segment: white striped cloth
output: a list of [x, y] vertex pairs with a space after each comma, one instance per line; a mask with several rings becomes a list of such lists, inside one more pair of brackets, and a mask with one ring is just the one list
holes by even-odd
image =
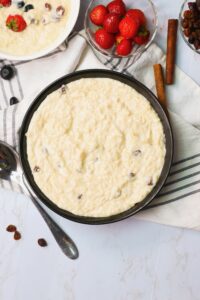
[[[175, 147], [174, 160], [169, 178], [156, 199], [143, 211], [136, 215], [137, 218], [175, 226], [200, 229], [200, 103], [200, 87], [187, 76], [180, 69], [176, 68], [176, 84], [168, 88], [168, 92], [170, 115], [175, 141]], [[109, 59], [97, 58], [88, 46], [84, 38], [79, 35], [75, 35], [65, 46], [42, 58], [37, 60], [24, 62], [12, 62], [5, 60], [0, 60], [0, 65], [12, 64], [15, 69], [16, 73], [15, 77], [10, 81], [0, 80], [0, 139], [5, 141], [17, 148], [18, 138], [18, 132], [25, 113], [30, 104], [38, 93], [46, 86], [57, 78], [75, 70], [94, 68], [108, 68], [114, 70], [118, 67], [119, 61]], [[155, 85], [153, 71], [153, 64], [158, 63], [165, 64], [165, 56], [158, 46], [153, 43], [149, 48], [135, 64], [124, 71], [125, 74], [133, 76], [155, 92]], [[13, 182], [7, 182], [0, 180], [0, 187], [21, 191]], [[11, 96], [16, 96], [21, 102], [13, 106], [9, 106], [9, 100]]]

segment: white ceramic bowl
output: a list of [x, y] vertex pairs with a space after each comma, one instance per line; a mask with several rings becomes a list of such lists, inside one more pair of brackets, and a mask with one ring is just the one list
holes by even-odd
[[71, 2], [70, 14], [67, 20], [65, 29], [64, 29], [62, 34], [56, 39], [52, 45], [42, 50], [26, 56], [18, 56], [5, 53], [0, 51], [0, 58], [5, 59], [19, 61], [32, 60], [46, 55], [57, 48], [59, 46], [60, 46], [69, 35], [74, 27], [76, 22], [78, 18], [80, 7], [80, 1], [82, 0], [70, 0]]

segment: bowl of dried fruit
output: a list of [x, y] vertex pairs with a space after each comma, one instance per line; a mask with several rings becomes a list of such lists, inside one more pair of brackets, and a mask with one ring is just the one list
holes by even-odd
[[41, 57], [53, 51], [64, 42], [72, 30], [78, 17], [80, 4], [80, 0], [49, 0], [45, 1], [31, 0], [24, 1], [16, 0], [0, 0], [0, 8], [1, 12], [0, 23], [1, 32], [0, 47], [0, 57], [5, 59], [14, 60], [29, 60]]
[[194, 2], [188, 1], [186, 0], [182, 5], [180, 12], [179, 19], [179, 26], [181, 34], [184, 40], [189, 47], [193, 50], [198, 53], [200, 53], [200, 0], [192, 1]]
[[96, 52], [108, 58], [121, 59], [121, 58], [129, 60], [129, 62], [131, 57], [135, 62], [140, 56], [149, 46], [153, 41], [157, 31], [157, 15], [155, 7], [151, 0], [142, 0], [138, 1], [132, 0], [113, 0], [115, 1], [107, 0], [92, 0], [88, 7], [85, 18], [85, 31], [90, 44]]

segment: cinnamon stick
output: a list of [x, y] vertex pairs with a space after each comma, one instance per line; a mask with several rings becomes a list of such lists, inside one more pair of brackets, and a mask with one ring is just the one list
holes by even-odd
[[164, 78], [163, 70], [161, 65], [160, 64], [156, 64], [153, 67], [154, 69], [155, 85], [156, 83], [157, 96], [160, 103], [164, 109], [166, 112], [167, 110], [167, 105], [165, 89]]
[[167, 48], [166, 67], [166, 84], [168, 84], [169, 85], [174, 83], [174, 71], [175, 67], [176, 49], [177, 32], [178, 26], [178, 20], [176, 19], [169, 19], [168, 22], [168, 27], [167, 44]]

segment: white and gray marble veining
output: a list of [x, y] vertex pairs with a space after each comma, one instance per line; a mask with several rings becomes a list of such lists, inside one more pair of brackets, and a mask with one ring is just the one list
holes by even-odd
[[[200, 265], [200, 236], [198, 232], [163, 226], [151, 223], [138, 221], [133, 218], [115, 224], [99, 226], [91, 226], [78, 224], [59, 218], [61, 226], [74, 238], [80, 250], [80, 258], [76, 261], [71, 261], [64, 256], [56, 244], [44, 222], [27, 197], [7, 191], [1, 190], [1, 203], [7, 201], [3, 209], [1, 205], [0, 230], [0, 241], [1, 245], [0, 258], [0, 300], [22, 300], [26, 299], [63, 300], [101, 299], [118, 300], [170, 300], [179, 298], [183, 300], [195, 300], [199, 298], [200, 289], [198, 276]], [[22, 233], [22, 240], [17, 242], [13, 240], [12, 235], [6, 232], [5, 228], [10, 222], [17, 225]], [[49, 244], [48, 248], [40, 248], [37, 244], [38, 237], [45, 237]]]
[[[94, 226], [81, 225], [63, 219], [51, 212], [52, 215], [74, 239], [80, 250], [80, 258], [76, 261], [71, 261], [65, 257], [56, 244], [44, 222], [27, 197], [0, 189], [0, 300], [55, 300], [161, 300], [200, 300], [199, 274], [200, 264], [200, 236], [199, 232], [163, 226], [156, 224], [139, 221], [132, 218], [112, 225]], [[155, 41], [165, 50], [167, 18], [172, 17], [177, 17], [182, 0], [154, 0], [159, 12], [159, 32]], [[178, 65], [200, 85], [199, 67], [196, 63], [197, 57], [184, 43], [179, 36]], [[5, 231], [6, 226], [11, 223], [16, 224], [22, 234], [22, 239], [17, 242], [13, 240], [12, 235]], [[81, 28], [85, 9], [89, 0], [81, 1], [82, 8], [77, 29]], [[44, 237], [49, 243], [48, 248], [41, 248], [36, 244], [39, 237]]]

